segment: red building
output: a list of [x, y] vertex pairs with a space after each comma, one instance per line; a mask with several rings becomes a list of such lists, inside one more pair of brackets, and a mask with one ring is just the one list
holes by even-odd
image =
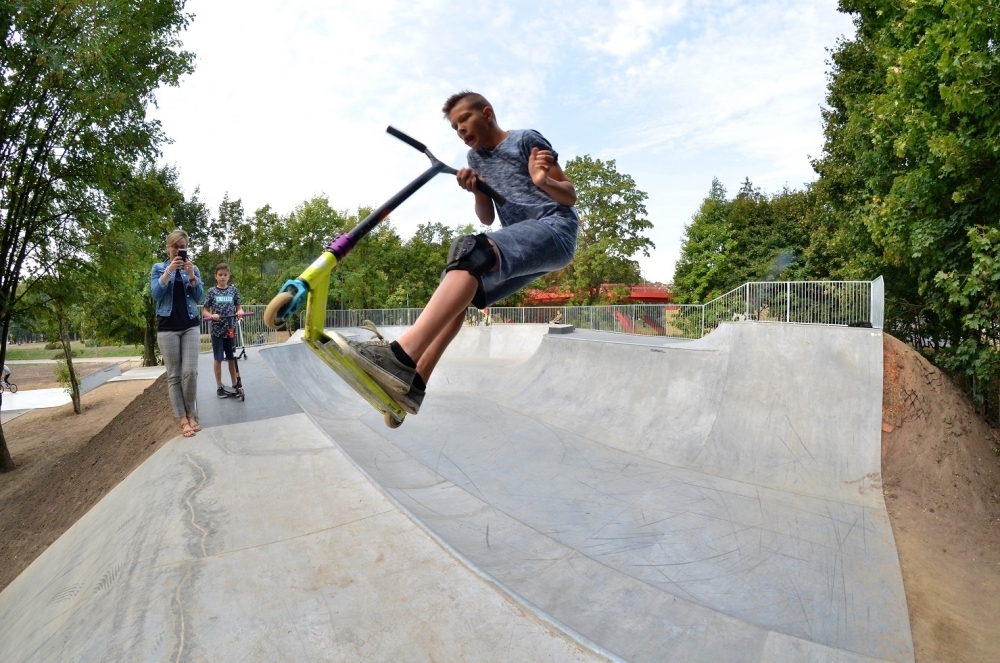
[[[635, 303], [644, 303], [667, 304], [671, 299], [671, 294], [666, 285], [659, 283], [643, 283], [630, 286], [617, 286], [613, 284], [605, 284], [601, 286], [602, 291], [608, 291], [609, 300], [613, 288], [621, 287], [628, 290], [629, 294], [616, 302], [620, 304]], [[525, 291], [524, 306], [561, 306], [566, 304], [572, 296], [570, 292], [555, 287], [543, 290], [531, 289]]]

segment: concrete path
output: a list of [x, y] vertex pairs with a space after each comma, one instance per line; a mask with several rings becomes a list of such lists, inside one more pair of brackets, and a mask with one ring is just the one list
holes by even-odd
[[166, 372], [165, 366], [154, 366], [152, 367], [137, 367], [110, 379], [110, 382], [138, 380], [147, 380], [154, 381]]
[[16, 393], [4, 392], [2, 396], [2, 407], [4, 411], [15, 411], [57, 407], [70, 402], [71, 398], [64, 387], [28, 390], [20, 390]]
[[[141, 360], [141, 356], [133, 357], [73, 357], [74, 363], [120, 363]], [[29, 360], [7, 360], [7, 365], [44, 364], [55, 364], [63, 360], [47, 359], [31, 359]]]

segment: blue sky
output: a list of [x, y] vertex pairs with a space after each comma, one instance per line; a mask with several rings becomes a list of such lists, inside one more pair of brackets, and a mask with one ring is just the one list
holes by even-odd
[[[242, 200], [248, 212], [265, 204], [284, 214], [311, 196], [324, 193], [339, 210], [379, 204], [425, 168], [427, 159], [383, 132], [390, 123], [427, 143], [439, 158], [459, 167], [465, 163], [465, 150], [439, 112], [444, 99], [458, 89], [475, 89], [491, 99], [503, 128], [535, 128], [549, 138], [564, 160], [582, 154], [613, 160], [645, 190], [655, 252], [640, 261], [646, 279], [669, 282], [680, 250], [683, 230], [717, 176], [732, 194], [746, 176], [769, 192], [813, 180], [809, 157], [819, 155], [822, 144], [820, 110], [825, 92], [828, 52], [839, 37], [854, 34], [849, 17], [837, 12], [835, 0], [786, 1], [678, 0], [457, 2], [445, 0], [321, 2], [314, 0], [191, 0], [186, 7], [196, 17], [184, 37], [185, 47], [197, 54], [197, 70], [177, 87], [160, 90], [154, 113], [173, 142], [164, 148], [163, 161], [178, 166], [186, 192], [200, 186], [203, 198], [214, 211], [225, 193]], [[390, 217], [400, 234], [408, 238], [419, 223], [438, 221], [454, 226], [474, 221], [471, 196], [441, 175]]]

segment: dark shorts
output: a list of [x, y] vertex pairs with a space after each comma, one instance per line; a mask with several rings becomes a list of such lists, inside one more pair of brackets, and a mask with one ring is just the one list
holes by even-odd
[[214, 361], [233, 360], [235, 355], [235, 339], [227, 337], [222, 338], [211, 336]]
[[540, 277], [567, 266], [573, 259], [577, 242], [578, 223], [575, 219], [562, 216], [551, 216], [540, 219], [527, 220], [503, 227], [487, 235], [497, 246], [501, 255], [499, 267], [481, 277], [479, 286], [472, 303], [480, 309], [506, 298]]

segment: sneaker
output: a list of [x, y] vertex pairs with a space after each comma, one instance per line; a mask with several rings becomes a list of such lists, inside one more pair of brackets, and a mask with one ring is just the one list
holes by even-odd
[[347, 340], [351, 356], [370, 376], [392, 396], [400, 396], [405, 398], [410, 391], [416, 374], [416, 369], [403, 365], [395, 356], [389, 344], [369, 321], [365, 321], [365, 328], [374, 331], [375, 337], [367, 341], [362, 342]]
[[224, 387], [220, 386], [216, 391], [217, 397], [221, 399], [228, 398], [230, 395]]
[[409, 414], [416, 415], [419, 410], [425, 395], [425, 391], [416, 387], [412, 384], [409, 390], [405, 395], [395, 397], [396, 402]]

